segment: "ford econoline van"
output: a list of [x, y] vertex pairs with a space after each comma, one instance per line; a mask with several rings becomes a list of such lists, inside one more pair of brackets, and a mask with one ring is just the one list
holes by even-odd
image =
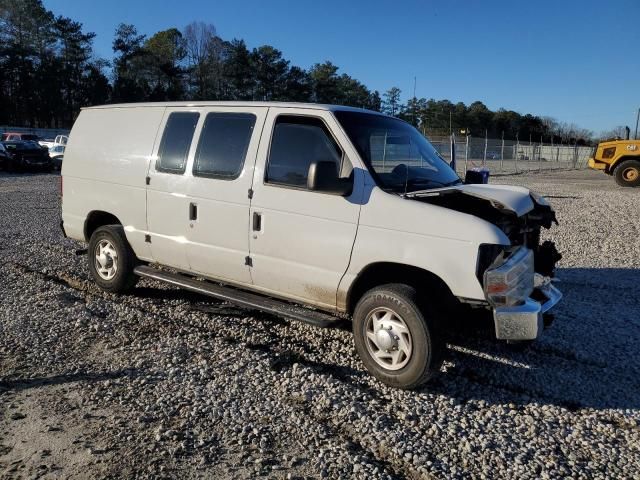
[[559, 255], [551, 241], [540, 242], [541, 228], [551, 228], [556, 215], [545, 199], [524, 188], [464, 183], [421, 133], [401, 120], [375, 112], [339, 106], [249, 102], [196, 102], [109, 105], [83, 109], [73, 127], [63, 163], [62, 228], [68, 237], [88, 243], [88, 267], [96, 283], [107, 292], [121, 292], [133, 288], [138, 277], [148, 277], [244, 306], [326, 327], [344, 318], [352, 321], [355, 346], [366, 368], [382, 383], [410, 389], [428, 380], [439, 368], [445, 344], [444, 336], [458, 307], [466, 305], [492, 312], [496, 338], [511, 341], [531, 341], [542, 333], [549, 310], [562, 296], [551, 281]]

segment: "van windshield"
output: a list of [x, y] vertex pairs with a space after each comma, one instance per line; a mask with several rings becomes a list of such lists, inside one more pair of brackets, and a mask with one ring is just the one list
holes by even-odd
[[335, 111], [335, 115], [380, 187], [384, 190], [405, 193], [421, 190], [444, 187], [461, 183], [460, 178], [425, 137], [413, 127], [402, 120], [369, 113], [349, 111]]

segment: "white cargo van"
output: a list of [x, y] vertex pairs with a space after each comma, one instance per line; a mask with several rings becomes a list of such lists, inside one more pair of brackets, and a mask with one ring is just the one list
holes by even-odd
[[255, 309], [325, 326], [344, 316], [352, 320], [355, 346], [367, 369], [384, 383], [404, 388], [414, 387], [429, 379], [440, 366], [448, 322], [462, 304], [493, 311], [496, 338], [514, 341], [533, 340], [542, 333], [547, 312], [562, 296], [550, 282], [559, 255], [551, 242], [540, 243], [540, 229], [551, 227], [556, 215], [545, 200], [521, 187], [464, 184], [423, 135], [403, 121], [374, 112], [338, 106], [247, 102], [195, 102], [111, 105], [83, 109], [72, 130], [63, 165], [62, 227], [67, 236], [88, 243], [88, 268], [99, 287], [115, 293], [132, 288], [138, 277], [149, 277]]

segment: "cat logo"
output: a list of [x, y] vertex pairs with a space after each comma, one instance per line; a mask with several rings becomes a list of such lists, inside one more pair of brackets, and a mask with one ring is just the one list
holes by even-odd
[[638, 146], [635, 144], [630, 144], [626, 146], [626, 148], [627, 150], [634, 151], [638, 149]]

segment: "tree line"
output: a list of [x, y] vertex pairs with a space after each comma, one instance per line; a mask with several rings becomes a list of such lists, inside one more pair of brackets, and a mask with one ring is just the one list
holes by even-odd
[[589, 141], [592, 132], [553, 120], [503, 109], [492, 111], [479, 101], [469, 104], [413, 97], [403, 104], [400, 89], [392, 87], [382, 95], [340, 70], [329, 60], [306, 69], [291, 64], [276, 47], [265, 45], [250, 49], [242, 39], [225, 40], [218, 35], [213, 25], [195, 21], [181, 30], [172, 27], [149, 36], [140, 33], [134, 25], [122, 24], [117, 27], [112, 44], [114, 56], [110, 61], [96, 57], [92, 44], [96, 34], [83, 31], [83, 25], [67, 17], [55, 15], [44, 7], [41, 0], [0, 0], [0, 124], [19, 126], [69, 128], [82, 106], [110, 103], [152, 101], [203, 100], [237, 100], [292, 101], [338, 104], [384, 112], [404, 119], [430, 135], [455, 133], [481, 136], [528, 139], [573, 143]]

